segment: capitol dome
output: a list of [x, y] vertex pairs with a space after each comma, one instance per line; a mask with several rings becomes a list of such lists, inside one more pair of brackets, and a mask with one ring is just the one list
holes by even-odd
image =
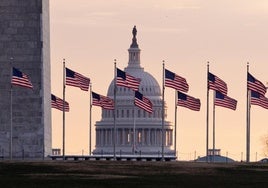
[[[115, 150], [116, 154], [125, 155], [133, 154], [148, 155], [161, 155], [162, 149], [162, 96], [160, 87], [157, 81], [150, 73], [146, 72], [140, 64], [140, 51], [136, 37], [136, 28], [134, 27], [132, 32], [133, 34], [132, 43], [128, 49], [129, 55], [129, 59], [128, 66], [123, 70], [128, 74], [140, 79], [139, 92], [141, 93], [147, 98], [151, 100], [153, 107], [153, 113], [149, 113], [139, 108], [134, 105], [134, 90], [125, 87], [117, 86], [116, 93], [116, 107], [115, 112], [116, 120], [115, 149], [114, 147], [114, 136], [113, 132], [114, 124], [114, 111], [110, 110], [102, 109], [102, 116], [101, 120], [96, 122], [96, 145], [93, 154], [113, 154]], [[164, 120], [164, 155], [174, 155], [174, 150], [172, 149], [173, 143], [173, 127], [170, 122]], [[114, 99], [115, 88], [114, 80], [112, 80], [108, 90], [107, 96]], [[166, 104], [165, 106], [165, 119], [166, 117]]]
[[[161, 97], [161, 92], [160, 87], [158, 83], [154, 77], [149, 73], [144, 71], [144, 68], [134, 69], [127, 67], [126, 69], [125, 67], [125, 72], [137, 78], [141, 79], [139, 90], [144, 96], [156, 96]], [[126, 96], [127, 94], [132, 95], [133, 93], [134, 92], [130, 89], [129, 89], [122, 87], [121, 86], [117, 92], [117, 96]], [[114, 82], [113, 80], [109, 87], [107, 96], [113, 96], [114, 94]]]

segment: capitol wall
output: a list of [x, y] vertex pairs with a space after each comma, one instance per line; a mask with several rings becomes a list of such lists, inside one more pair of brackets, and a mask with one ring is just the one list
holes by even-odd
[[[42, 158], [51, 153], [51, 111], [50, 96], [51, 92], [50, 79], [50, 57], [49, 28], [49, 0], [0, 0], [0, 111], [0, 156], [18, 158]], [[24, 88], [19, 86], [11, 86], [11, 67], [13, 66], [28, 75], [33, 85], [33, 89]]]

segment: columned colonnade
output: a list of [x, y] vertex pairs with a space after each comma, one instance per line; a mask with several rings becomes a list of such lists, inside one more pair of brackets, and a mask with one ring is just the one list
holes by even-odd
[[[158, 128], [136, 128], [135, 133], [135, 139], [136, 143], [135, 145], [140, 146], [162, 146], [161, 142], [162, 140], [162, 129]], [[104, 146], [106, 147], [113, 146], [113, 128], [101, 128], [97, 129], [96, 130], [96, 146], [99, 147]], [[134, 145], [133, 128], [118, 128], [116, 137], [117, 139], [116, 145], [121, 146], [130, 146]], [[165, 132], [165, 146], [172, 146], [173, 142], [173, 139], [172, 130], [166, 129]]]

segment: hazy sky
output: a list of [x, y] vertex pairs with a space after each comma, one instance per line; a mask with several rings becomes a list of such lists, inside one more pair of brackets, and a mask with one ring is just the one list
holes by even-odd
[[[113, 78], [114, 59], [117, 59], [117, 66], [122, 69], [128, 65], [128, 49], [131, 43], [133, 26], [136, 25], [138, 31], [137, 36], [138, 43], [141, 50], [141, 65], [157, 79], [161, 86], [162, 80], [162, 60], [166, 61], [166, 68], [186, 78], [189, 85], [189, 90], [188, 94], [201, 99], [201, 112], [196, 112], [178, 106], [178, 137], [177, 142], [179, 158], [185, 160], [193, 159], [195, 150], [197, 156], [204, 156], [206, 151], [206, 82], [207, 61], [210, 61], [210, 71], [225, 81], [228, 86], [228, 96], [238, 100], [238, 106], [236, 111], [216, 106], [216, 148], [221, 149], [221, 153], [237, 160], [245, 160], [246, 146], [246, 66], [248, 61], [250, 65], [250, 73], [265, 84], [268, 79], [268, 52], [268, 0], [262, 0], [134, 0], [50, 0], [51, 44], [52, 93], [62, 98], [62, 59], [66, 58], [66, 66], [90, 78], [93, 84], [93, 91], [106, 95], [110, 83]], [[66, 154], [87, 154], [89, 145], [89, 92], [84, 92], [76, 88], [67, 86], [66, 93], [66, 99], [70, 104], [70, 111], [66, 115]], [[268, 134], [267, 110], [257, 106], [252, 106], [251, 113], [251, 160], [255, 162], [256, 154], [258, 160], [264, 157], [264, 144], [263, 137]], [[62, 148], [62, 112], [52, 109], [53, 148]], [[165, 97], [168, 107], [168, 120], [174, 123], [174, 91], [168, 87], [165, 92]], [[92, 123], [101, 119], [101, 108], [93, 107]], [[212, 99], [210, 105], [210, 148], [212, 148]], [[213, 94], [210, 90], [210, 100]]]

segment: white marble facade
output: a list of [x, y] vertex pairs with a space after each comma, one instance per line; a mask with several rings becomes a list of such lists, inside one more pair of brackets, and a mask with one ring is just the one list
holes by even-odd
[[[161, 155], [162, 149], [162, 95], [160, 87], [155, 78], [149, 73], [144, 71], [140, 63], [140, 50], [138, 46], [136, 36], [133, 35], [132, 42], [128, 50], [129, 54], [129, 59], [128, 66], [123, 70], [133, 76], [141, 79], [139, 90], [144, 96], [150, 99], [153, 104], [153, 113], [150, 114], [139, 108], [134, 106], [134, 91], [130, 89], [122, 87], [117, 87], [116, 102], [117, 107], [115, 112], [116, 118], [116, 153], [124, 155], [132, 154], [153, 155]], [[113, 154], [114, 150], [113, 138], [114, 116], [114, 110], [106, 110], [102, 109], [102, 117], [100, 121], [96, 122], [96, 145], [93, 154]], [[172, 149], [173, 143], [173, 127], [170, 122], [165, 120], [164, 123], [165, 140], [164, 147], [164, 151], [166, 155], [174, 155], [174, 150]], [[110, 85], [108, 91], [108, 96], [113, 99], [114, 97], [114, 79]], [[165, 118], [166, 116], [166, 105], [165, 107]]]

